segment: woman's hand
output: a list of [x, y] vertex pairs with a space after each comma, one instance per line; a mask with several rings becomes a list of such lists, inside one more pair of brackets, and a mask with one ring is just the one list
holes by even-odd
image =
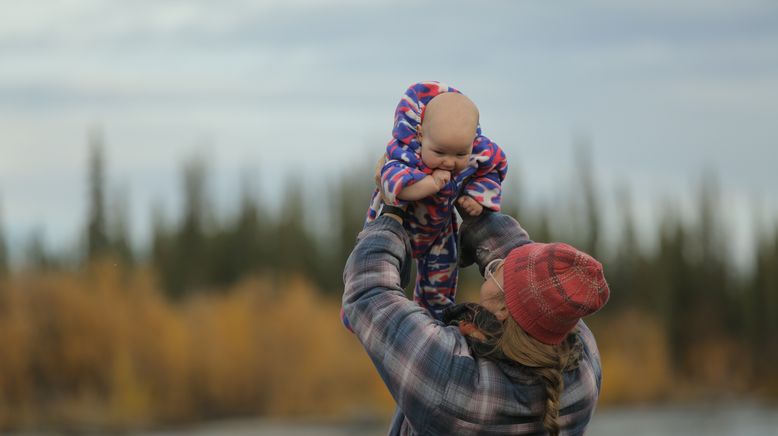
[[386, 163], [387, 157], [386, 152], [380, 156], [380, 157], [376, 164], [374, 172], [374, 177], [375, 183], [377, 188], [381, 191], [381, 174], [383, 167]]

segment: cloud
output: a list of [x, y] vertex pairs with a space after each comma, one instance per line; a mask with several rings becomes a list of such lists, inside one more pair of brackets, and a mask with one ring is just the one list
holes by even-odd
[[[31, 173], [45, 183], [68, 187], [68, 195], [77, 196], [84, 181], [86, 129], [97, 122], [105, 128], [112, 173], [128, 182], [141, 215], [159, 187], [174, 193], [179, 161], [202, 142], [210, 143], [225, 169], [215, 174], [221, 184], [245, 161], [257, 162], [258, 172], [278, 174], [299, 169], [318, 174], [347, 170], [349, 156], [383, 148], [390, 128], [393, 108], [404, 87], [417, 80], [440, 79], [460, 87], [480, 105], [487, 132], [508, 148], [517, 165], [533, 177], [526, 182], [543, 196], [553, 188], [542, 186], [544, 174], [570, 153], [571, 138], [579, 130], [592, 136], [603, 175], [614, 176], [629, 172], [641, 175], [636, 184], [658, 179], [678, 182], [710, 160], [721, 168], [726, 183], [738, 189], [775, 191], [778, 181], [769, 167], [776, 129], [764, 114], [776, 112], [778, 77], [776, 7], [763, 1], [661, 2], [630, 3], [609, 1], [579, 3], [434, 1], [403, 4], [351, 0], [265, 1], [77, 1], [10, 2], [0, 20], [0, 131], [0, 190], [4, 191], [6, 222], [18, 229], [56, 203], [45, 189], [24, 189]], [[82, 212], [80, 202], [57, 211], [76, 223]]]
[[[101, 47], [119, 44], [130, 44], [165, 39], [184, 42], [195, 37], [217, 39], [232, 35], [245, 36], [248, 29], [274, 28], [273, 23], [279, 18], [288, 25], [295, 21], [289, 18], [302, 15], [313, 15], [321, 11], [338, 10], [345, 8], [363, 9], [363, 3], [355, 0], [230, 0], [221, 2], [178, 0], [165, 1], [141, 0], [130, 2], [90, 0], [79, 0], [64, 2], [50, 0], [33, 2], [18, 2], [7, 5], [7, 10], [0, 18], [0, 40], [5, 48], [22, 47], [76, 48], [81, 47]], [[372, 8], [387, 2], [379, 0], [370, 2]]]

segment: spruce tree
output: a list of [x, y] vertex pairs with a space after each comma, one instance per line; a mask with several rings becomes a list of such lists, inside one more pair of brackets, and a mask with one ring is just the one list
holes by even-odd
[[4, 233], [2, 215], [2, 206], [0, 203], [0, 279], [8, 274], [9, 270], [8, 248], [6, 239]]
[[104, 151], [102, 135], [98, 129], [93, 129], [89, 135], [89, 173], [88, 177], [89, 191], [89, 204], [87, 230], [87, 259], [93, 259], [106, 253], [109, 246], [107, 232], [104, 191], [105, 175]]

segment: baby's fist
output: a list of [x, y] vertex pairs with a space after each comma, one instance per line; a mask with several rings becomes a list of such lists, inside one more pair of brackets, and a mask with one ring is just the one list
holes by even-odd
[[442, 189], [446, 184], [448, 184], [451, 179], [451, 172], [437, 169], [433, 171], [432, 176], [438, 189]]
[[461, 209], [465, 211], [468, 215], [473, 216], [479, 216], [483, 211], [484, 207], [474, 199], [468, 195], [464, 195], [457, 200], [457, 201]]

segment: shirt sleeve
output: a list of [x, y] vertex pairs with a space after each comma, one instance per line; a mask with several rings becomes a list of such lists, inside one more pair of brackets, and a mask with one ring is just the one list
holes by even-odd
[[344, 273], [345, 291], [343, 297], [343, 308], [356, 334], [402, 412], [417, 432], [422, 432], [442, 399], [451, 375], [452, 363], [459, 352], [467, 353], [465, 341], [454, 327], [447, 327], [435, 320], [422, 308], [408, 299], [402, 289], [408, 280], [410, 268], [410, 244], [402, 225], [388, 217], [379, 217], [360, 233], [357, 244], [347, 261]]
[[416, 183], [424, 178], [427, 174], [400, 161], [394, 160], [390, 160], [383, 167], [381, 173], [381, 189], [383, 193], [384, 203], [397, 206], [408, 204], [408, 201], [399, 199], [398, 196], [403, 189]]
[[464, 193], [472, 197], [482, 205], [487, 208], [496, 212], [500, 212], [501, 196], [501, 185], [507, 173], [507, 159], [503, 150], [495, 143], [482, 135], [474, 147], [474, 156], [478, 165], [478, 169], [470, 180], [465, 184]]

